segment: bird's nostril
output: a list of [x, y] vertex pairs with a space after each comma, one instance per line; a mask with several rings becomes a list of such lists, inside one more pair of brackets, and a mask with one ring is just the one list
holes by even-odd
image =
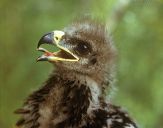
[[55, 37], [56, 40], [58, 40], [58, 37]]

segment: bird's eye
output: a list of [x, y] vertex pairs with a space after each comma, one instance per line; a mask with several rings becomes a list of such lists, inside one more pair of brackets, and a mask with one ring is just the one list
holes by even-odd
[[77, 54], [82, 55], [86, 55], [90, 53], [91, 51], [90, 45], [87, 43], [83, 42], [79, 42], [76, 47], [75, 50], [77, 53]]

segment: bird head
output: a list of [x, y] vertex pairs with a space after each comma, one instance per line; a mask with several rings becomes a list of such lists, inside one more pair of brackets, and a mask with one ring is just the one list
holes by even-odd
[[[45, 53], [36, 60], [39, 61], [47, 61], [52, 63], [58, 68], [61, 70], [65, 70], [71, 72], [71, 71], [75, 71], [84, 74], [95, 74], [100, 71], [108, 69], [110, 69], [112, 66], [113, 59], [115, 55], [115, 49], [109, 35], [108, 34], [106, 30], [105, 26], [97, 22], [95, 22], [91, 20], [80, 20], [75, 22], [61, 31], [56, 30], [46, 34], [40, 39], [38, 43], [37, 50]], [[55, 52], [51, 52], [41, 47], [39, 47], [43, 45], [41, 44], [49, 44], [59, 48], [60, 50]]]

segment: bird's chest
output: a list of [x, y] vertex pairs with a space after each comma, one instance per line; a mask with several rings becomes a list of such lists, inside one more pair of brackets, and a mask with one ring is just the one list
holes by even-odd
[[38, 128], [49, 128], [56, 125], [57, 124], [61, 122], [67, 118], [67, 114], [63, 112], [66, 111], [67, 107], [63, 105], [62, 99], [63, 99], [64, 88], [60, 87], [56, 87], [51, 90], [46, 98], [46, 99], [43, 103], [39, 105], [39, 110], [38, 112], [40, 116], [38, 119], [38, 121], [40, 125], [40, 127]]
[[[94, 81], [90, 80], [88, 80], [87, 85], [82, 84], [78, 86], [78, 83], [74, 82], [70, 82], [65, 85], [67, 86], [61, 85], [63, 86], [56, 86], [50, 89], [48, 93], [44, 97], [43, 94], [40, 98], [46, 99], [42, 102], [38, 103], [37, 113], [34, 114], [37, 116], [33, 116], [34, 118], [38, 116], [37, 121], [38, 125], [39, 124], [38, 128], [54, 128], [59, 126], [60, 127], [68, 127], [72, 125], [76, 125], [76, 124], [81, 126], [87, 124], [86, 118], [90, 118], [92, 115], [93, 117], [92, 112], [100, 107], [99, 104], [99, 96], [101, 92], [99, 90], [98, 86]], [[32, 111], [35, 112], [34, 108]], [[33, 100], [37, 100], [39, 99], [35, 99]], [[33, 108], [35, 107], [30, 107]], [[31, 115], [30, 118], [32, 117]]]
[[57, 124], [63, 121], [67, 118], [67, 114], [63, 113], [62, 109], [62, 107], [60, 111], [59, 109], [54, 110], [54, 108], [50, 108], [52, 107], [42, 105], [39, 110], [40, 118], [39, 117], [38, 121], [40, 125], [40, 127], [38, 128], [49, 128], [53, 127]]

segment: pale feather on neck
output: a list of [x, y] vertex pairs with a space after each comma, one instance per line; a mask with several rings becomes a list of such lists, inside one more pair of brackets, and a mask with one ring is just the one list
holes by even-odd
[[90, 104], [87, 110], [87, 113], [90, 114], [92, 113], [92, 111], [97, 109], [100, 108], [100, 103], [99, 98], [101, 95], [101, 90], [99, 86], [96, 81], [93, 80], [89, 77], [86, 78], [87, 85], [89, 88], [91, 92], [92, 99], [88, 99], [90, 100]]

